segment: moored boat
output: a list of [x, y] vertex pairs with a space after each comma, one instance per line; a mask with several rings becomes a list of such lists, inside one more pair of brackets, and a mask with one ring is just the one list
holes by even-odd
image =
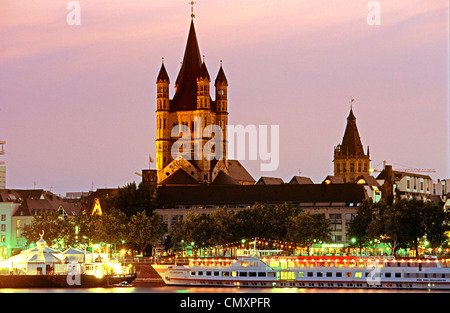
[[279, 256], [279, 250], [238, 250], [238, 256], [234, 258], [189, 258], [186, 263], [178, 259], [174, 263], [154, 264], [153, 268], [157, 271], [167, 285], [223, 286], [258, 287], [289, 287], [312, 288], [381, 288], [404, 289], [450, 289], [450, 269], [447, 265], [449, 260], [427, 259], [404, 259], [345, 256]]
[[41, 239], [37, 241], [36, 247], [23, 251], [19, 254], [10, 258], [0, 262], [0, 288], [32, 288], [37, 287], [42, 288], [49, 287], [107, 287], [124, 281], [131, 283], [136, 277], [136, 275], [131, 267], [125, 266], [115, 260], [111, 259], [105, 254], [98, 254], [88, 253], [82, 250], [71, 248], [63, 252], [48, 247], [41, 234]]

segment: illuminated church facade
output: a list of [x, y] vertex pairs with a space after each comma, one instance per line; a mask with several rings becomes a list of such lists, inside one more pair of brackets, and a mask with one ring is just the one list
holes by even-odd
[[[202, 61], [194, 24], [194, 15], [192, 14], [188, 36], [182, 64], [174, 85], [175, 93], [171, 99], [169, 93], [170, 79], [163, 61], [156, 82], [157, 87], [156, 130], [156, 161], [157, 185], [193, 185], [216, 184], [252, 184], [256, 182], [237, 160], [227, 160], [227, 137], [226, 130], [228, 123], [228, 82], [221, 62], [219, 70], [214, 81], [214, 88], [215, 100], [212, 99], [211, 80], [204, 58]], [[211, 131], [211, 125], [220, 126], [221, 134]], [[213, 153], [208, 157], [203, 153], [206, 149]], [[214, 144], [210, 143], [214, 137]]]

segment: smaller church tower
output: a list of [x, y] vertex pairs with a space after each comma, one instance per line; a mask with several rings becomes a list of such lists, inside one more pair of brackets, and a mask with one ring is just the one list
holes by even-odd
[[228, 84], [222, 65], [222, 60], [220, 63], [220, 68], [214, 83], [215, 87], [216, 100], [217, 116], [217, 124], [221, 127], [223, 134], [223, 148], [222, 146], [223, 157], [224, 161], [226, 159], [227, 151], [227, 134], [226, 129], [228, 124], [227, 91]]
[[161, 68], [156, 81], [157, 89], [157, 106], [156, 115], [157, 121], [156, 144], [156, 153], [157, 157], [156, 162], [156, 166], [157, 170], [162, 170], [171, 160], [171, 156], [169, 147], [170, 143], [169, 112], [170, 107], [169, 90], [170, 80], [164, 65], [164, 59], [163, 57]]
[[367, 155], [364, 151], [356, 124], [356, 118], [353, 112], [352, 108], [350, 108], [350, 112], [347, 118], [347, 123], [342, 142], [334, 148], [334, 176], [342, 177], [345, 183], [353, 183], [357, 177], [363, 174], [369, 174], [370, 164], [370, 157], [369, 146], [367, 149]]

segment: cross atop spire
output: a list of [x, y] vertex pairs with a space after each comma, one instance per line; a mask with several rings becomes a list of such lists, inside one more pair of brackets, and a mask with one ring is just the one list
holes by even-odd
[[194, 6], [196, 3], [197, 2], [192, 1], [188, 3], [191, 5], [191, 19], [194, 19], [195, 17], [194, 10]]

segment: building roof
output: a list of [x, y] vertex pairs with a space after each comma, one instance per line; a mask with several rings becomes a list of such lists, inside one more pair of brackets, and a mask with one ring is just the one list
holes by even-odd
[[221, 64], [219, 71], [215, 80], [215, 86], [219, 85], [223, 85], [228, 86], [228, 83], [223, 69]]
[[[392, 181], [398, 181], [407, 176], [411, 177], [415, 177], [427, 179], [433, 179], [428, 175], [420, 174], [416, 173], [412, 173], [403, 171], [399, 171], [391, 170], [392, 173], [391, 177]], [[378, 176], [377, 175], [376, 180], [384, 180], [387, 178], [387, 174], [385, 170], [382, 170]]]
[[205, 62], [203, 62], [201, 67], [197, 78], [200, 79], [210, 81], [210, 76], [206, 66]]
[[226, 185], [216, 186], [212, 185], [192, 186], [162, 186], [157, 188], [157, 197], [163, 203], [165, 208], [172, 208], [176, 205], [216, 205], [239, 204], [252, 204], [256, 203], [273, 204], [289, 202], [296, 203], [359, 203], [366, 198], [364, 190], [364, 186], [353, 184], [338, 184], [334, 185], [316, 184], [304, 184], [300, 185], [290, 184], [284, 184], [280, 185]]
[[239, 185], [239, 183], [234, 180], [230, 175], [228, 175], [222, 171], [219, 171], [219, 172], [216, 177], [212, 183], [214, 185]]
[[313, 181], [308, 177], [299, 176], [295, 176], [290, 180], [289, 184], [313, 184]]
[[256, 183], [256, 185], [276, 185], [283, 184], [284, 182], [281, 178], [273, 177], [268, 177], [262, 176]]
[[380, 185], [374, 177], [368, 174], [362, 174], [355, 179], [354, 183], [365, 184], [371, 186], [381, 187], [380, 186]]
[[365, 155], [356, 123], [356, 118], [353, 113], [352, 108], [347, 119], [347, 124], [341, 145], [338, 146], [340, 150], [340, 156], [363, 156]]
[[229, 174], [235, 181], [240, 182], [247, 182], [253, 184], [254, 184], [255, 180], [254, 179], [248, 172], [242, 164], [237, 160], [227, 160], [227, 168], [229, 172]]
[[176, 92], [173, 98], [170, 102], [170, 107], [171, 111], [192, 110], [196, 110], [197, 96], [197, 84], [196, 80], [199, 74], [202, 62], [193, 20], [191, 22], [182, 65], [181, 67], [175, 83]]
[[323, 180], [322, 184], [344, 184], [344, 181], [342, 177], [338, 176], [335, 176], [329, 175]]
[[178, 169], [177, 171], [168, 177], [159, 184], [162, 185], [170, 185], [174, 186], [179, 185], [199, 185], [199, 182], [183, 170], [182, 169]]
[[164, 63], [162, 63], [161, 68], [156, 81], [157, 83], [160, 82], [165, 82], [170, 83], [170, 80], [164, 65]]

